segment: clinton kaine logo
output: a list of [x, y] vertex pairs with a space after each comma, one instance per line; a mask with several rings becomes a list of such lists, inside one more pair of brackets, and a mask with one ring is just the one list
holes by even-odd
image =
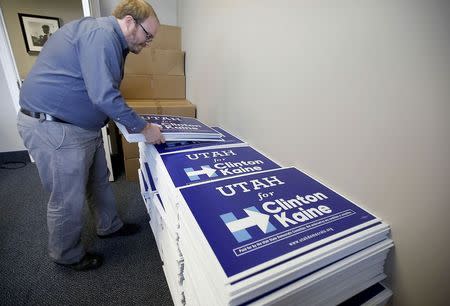
[[200, 170], [196, 170], [191, 167], [187, 168], [184, 168], [184, 171], [188, 177], [191, 181], [195, 181], [200, 180], [200, 175], [203, 175], [208, 178], [217, 177], [216, 170], [211, 168], [209, 165], [202, 165]]
[[243, 209], [247, 216], [238, 220], [232, 212], [220, 215], [222, 220], [238, 242], [246, 241], [252, 238], [250, 234], [247, 229], [255, 226], [259, 227], [263, 233], [268, 233], [276, 230], [275, 226], [269, 222], [269, 215], [259, 212], [255, 206], [251, 206]]

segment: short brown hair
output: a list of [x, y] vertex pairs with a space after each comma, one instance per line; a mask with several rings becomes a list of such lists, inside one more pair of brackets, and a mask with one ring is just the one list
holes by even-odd
[[155, 12], [150, 4], [143, 0], [122, 0], [116, 7], [113, 12], [112, 15], [119, 19], [123, 19], [125, 16], [130, 15], [135, 19], [137, 23], [141, 23], [151, 16], [155, 18], [159, 24], [159, 20]]

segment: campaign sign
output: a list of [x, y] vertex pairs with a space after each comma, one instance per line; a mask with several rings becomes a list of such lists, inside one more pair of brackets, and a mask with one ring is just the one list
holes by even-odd
[[206, 181], [248, 173], [280, 168], [280, 166], [249, 146], [245, 147], [238, 147], [215, 149], [199, 150], [173, 154], [161, 155], [162, 160], [175, 186], [180, 187], [194, 183]]
[[150, 170], [150, 166], [149, 166], [148, 162], [144, 162], [144, 169], [147, 179], [148, 177], [148, 182], [150, 190], [152, 191], [156, 191], [156, 187]]
[[221, 134], [201, 122], [196, 118], [176, 116], [162, 115], [140, 115], [143, 119], [154, 124], [161, 126], [161, 131], [165, 136], [170, 137], [171, 134], [184, 134], [188, 135], [190, 134], [201, 135], [207, 138], [220, 138]]
[[223, 135], [220, 141], [214, 141], [202, 142], [194, 141], [172, 142], [167, 142], [163, 144], [155, 145], [156, 150], [161, 154], [172, 153], [181, 151], [207, 147], [221, 145], [219, 146], [224, 146], [238, 144], [244, 144], [244, 142], [220, 128], [216, 127], [211, 127], [216, 131]]
[[340, 233], [353, 227], [364, 224], [369, 227], [379, 223], [378, 219], [369, 213], [305, 174], [295, 168], [283, 168], [189, 186], [180, 188], [181, 193], [191, 212], [227, 276], [230, 277], [272, 260], [276, 265], [276, 258], [293, 251], [292, 257], [312, 252], [306, 248], [317, 241], [315, 248], [328, 244], [323, 239], [333, 236], [336, 241], [343, 238]]
[[139, 177], [139, 181], [141, 185], [140, 184], [141, 190], [142, 191], [147, 192], [149, 188], [146, 180], [144, 177], [144, 174], [143, 174], [141, 169], [138, 170]]

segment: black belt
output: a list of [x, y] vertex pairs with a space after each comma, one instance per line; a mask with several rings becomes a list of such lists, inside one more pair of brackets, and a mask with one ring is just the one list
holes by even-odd
[[50, 121], [64, 123], [70, 124], [70, 123], [55, 117], [45, 113], [39, 112], [35, 112], [31, 111], [21, 108], [20, 110], [22, 113], [31, 117], [47, 121]]

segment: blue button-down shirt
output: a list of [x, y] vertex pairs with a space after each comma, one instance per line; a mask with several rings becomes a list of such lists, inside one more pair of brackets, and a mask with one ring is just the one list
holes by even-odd
[[115, 17], [111, 16], [94, 19], [90, 17], [68, 23], [57, 31], [49, 38], [24, 82], [20, 92], [20, 106], [30, 111], [43, 112], [86, 129], [96, 130], [105, 125], [108, 117], [121, 123], [132, 131], [139, 132], [145, 127], [146, 122], [130, 108], [126, 104], [119, 90], [120, 84], [123, 77], [123, 67], [128, 50], [126, 39]]

